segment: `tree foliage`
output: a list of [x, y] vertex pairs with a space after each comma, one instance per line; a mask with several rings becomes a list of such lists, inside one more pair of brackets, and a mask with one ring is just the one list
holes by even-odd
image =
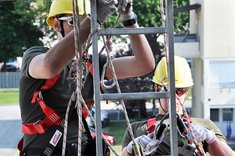
[[22, 54], [25, 49], [30, 47], [34, 45], [42, 45], [42, 43], [40, 39], [43, 35], [42, 31], [39, 28], [35, 23], [35, 20], [37, 16], [37, 9], [35, 9], [33, 5], [32, 5], [34, 1], [30, 0], [19, 0], [15, 1], [4, 1], [0, 2], [0, 35], [1, 33], [0, 40], [0, 61], [5, 61], [9, 58], [11, 57], [22, 56]]
[[[138, 22], [140, 26], [147, 27], [161, 27], [162, 25], [161, 13], [160, 4], [160, 0], [135, 0], [133, 4], [133, 11], [137, 14], [138, 18]], [[188, 10], [187, 12], [181, 12], [174, 15], [174, 29], [176, 33], [183, 33], [188, 31], [189, 14]], [[173, 7], [176, 8], [185, 6], [189, 5], [189, 0], [174, 0], [173, 3]], [[110, 18], [109, 18], [107, 22], [107, 26], [108, 28], [112, 28], [115, 24], [117, 17], [116, 15], [115, 15]], [[122, 27], [120, 23], [119, 23], [118, 27]]]

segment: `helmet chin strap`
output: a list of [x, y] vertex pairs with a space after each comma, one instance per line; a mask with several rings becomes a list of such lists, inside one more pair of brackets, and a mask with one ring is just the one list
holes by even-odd
[[159, 103], [162, 110], [166, 113], [169, 112], [167, 111], [162, 107], [161, 100], [159, 98]]
[[60, 19], [60, 32], [63, 38], [65, 35], [63, 23], [62, 19], [61, 21]]

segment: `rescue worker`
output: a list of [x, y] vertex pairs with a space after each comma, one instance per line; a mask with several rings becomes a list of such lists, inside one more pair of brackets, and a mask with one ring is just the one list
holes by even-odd
[[[235, 154], [233, 150], [226, 144], [226, 139], [219, 129], [214, 124], [211, 120], [199, 118], [194, 118], [188, 117], [189, 122], [187, 126], [191, 125], [191, 129], [188, 134], [195, 140], [190, 140], [195, 142], [195, 146], [192, 144], [186, 145], [183, 143], [189, 142], [188, 138], [185, 142], [182, 141], [186, 138], [178, 136], [178, 140], [179, 155], [187, 156], [195, 154], [196, 150], [196, 144], [201, 144], [202, 142], [201, 151], [203, 153], [208, 152], [212, 156], [234, 156]], [[166, 131], [162, 131], [168, 128], [169, 123], [169, 119], [162, 119], [165, 118], [168, 111], [168, 99], [160, 98], [159, 101], [160, 106], [159, 109], [159, 113], [153, 118], [155, 122], [151, 122], [151, 120], [145, 121], [141, 121], [132, 123], [131, 125], [136, 142], [142, 146], [145, 155], [166, 155], [170, 154], [170, 142], [169, 135], [165, 135]], [[193, 81], [190, 68], [185, 58], [174, 56], [175, 64], [175, 78], [176, 98], [176, 111], [179, 117], [182, 117], [184, 114], [183, 108], [180, 102], [183, 104], [188, 94], [190, 86], [193, 86]], [[160, 61], [157, 66], [152, 80], [154, 84], [155, 91], [160, 92], [167, 91], [167, 83], [168, 85], [167, 72], [166, 57], [163, 57]], [[123, 141], [122, 145], [123, 151], [121, 156], [133, 155], [133, 142], [128, 131], [126, 131]], [[167, 124], [161, 129], [160, 121]], [[177, 120], [178, 131], [182, 128]], [[157, 142], [162, 139], [161, 137], [163, 137], [162, 143]], [[149, 131], [152, 127], [153, 132]], [[159, 147], [150, 147], [156, 145]], [[179, 120], [180, 121], [184, 121], [187, 119]], [[157, 127], [159, 125], [158, 129], [153, 129]], [[151, 151], [150, 149], [154, 149], [156, 149]], [[187, 125], [187, 122], [184, 124]]]
[[[35, 46], [28, 49], [23, 55], [22, 68], [20, 75], [20, 96], [20, 106], [22, 122], [22, 130], [24, 134], [23, 139], [23, 153], [28, 156], [38, 156], [53, 151], [52, 155], [61, 155], [62, 144], [61, 133], [57, 131], [62, 119], [65, 115], [67, 106], [70, 98], [73, 92], [76, 88], [76, 81], [67, 79], [68, 78], [75, 54], [74, 33], [73, 28], [72, 5], [72, 0], [54, 0], [51, 5], [49, 14], [46, 20], [47, 24], [55, 30], [58, 35], [58, 43], [50, 49], [42, 46]], [[134, 56], [113, 59], [113, 62], [118, 79], [143, 75], [148, 73], [154, 69], [155, 63], [151, 49], [144, 35], [131, 35], [129, 36], [134, 54]], [[91, 29], [90, 18], [86, 16], [84, 6], [90, 7], [89, 1], [86, 0], [86, 5], [83, 5], [83, 1], [79, 0], [78, 3], [80, 20], [82, 20], [80, 28], [81, 44], [83, 44], [87, 39]], [[97, 0], [97, 19], [99, 24], [102, 24], [111, 14], [117, 10], [114, 4], [114, 0]], [[71, 115], [68, 126], [67, 143], [67, 150], [72, 145], [77, 144], [78, 120], [76, 112]], [[121, 14], [120, 18], [126, 28], [138, 28], [138, 25], [136, 15], [132, 10], [132, 4], [130, 1], [125, 11]], [[92, 102], [93, 95], [92, 74], [89, 72], [82, 92], [85, 102]], [[105, 75], [107, 79], [112, 78], [112, 72], [110, 67], [107, 67]], [[106, 58], [101, 56], [99, 59], [100, 65], [101, 70], [106, 62]], [[47, 145], [58, 142], [56, 146], [51, 148]], [[85, 142], [87, 137], [82, 137], [83, 142]], [[87, 150], [93, 150], [88, 147]], [[53, 78], [59, 78], [56, 80]], [[52, 87], [48, 87], [50, 84]]]

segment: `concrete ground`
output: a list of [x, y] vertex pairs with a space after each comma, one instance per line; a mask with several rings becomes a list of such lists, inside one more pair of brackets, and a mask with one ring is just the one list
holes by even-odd
[[18, 104], [13, 106], [0, 106], [0, 156], [16, 156], [17, 152], [17, 146], [18, 142], [22, 136], [21, 131], [21, 127], [20, 112]]

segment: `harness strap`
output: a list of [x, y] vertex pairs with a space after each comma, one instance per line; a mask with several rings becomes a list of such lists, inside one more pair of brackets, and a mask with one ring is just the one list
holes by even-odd
[[42, 97], [41, 92], [41, 91], [50, 89], [57, 81], [60, 75], [61, 74], [57, 74], [56, 76], [51, 79], [46, 80], [46, 81], [42, 87], [37, 91], [35, 91], [32, 98], [31, 103], [34, 104], [38, 103], [46, 117], [42, 120], [39, 120], [33, 123], [22, 123], [22, 133], [25, 134], [41, 134], [45, 132], [47, 128], [48, 128], [53, 125], [59, 125], [62, 119], [59, 114], [58, 114], [51, 108], [47, 106]]
[[37, 122], [33, 123], [22, 123], [22, 133], [25, 134], [40, 134], [44, 133], [47, 129], [48, 128], [53, 125], [57, 125], [57, 126], [61, 123], [62, 119], [55, 111], [54, 113], [53, 113], [48, 116], [47, 116], [42, 120], [38, 120]]
[[156, 117], [154, 117], [147, 120], [147, 125], [146, 129], [148, 133], [152, 133], [154, 131], [156, 122]]
[[[88, 114], [88, 113], [85, 108], [82, 108], [82, 112], [85, 119], [87, 118]], [[91, 101], [87, 103], [86, 104], [89, 109], [94, 103], [94, 101]]]
[[92, 66], [91, 68], [92, 64], [91, 61], [87, 60], [86, 62], [86, 66], [89, 71], [90, 72], [93, 77], [94, 75], [94, 70]]

